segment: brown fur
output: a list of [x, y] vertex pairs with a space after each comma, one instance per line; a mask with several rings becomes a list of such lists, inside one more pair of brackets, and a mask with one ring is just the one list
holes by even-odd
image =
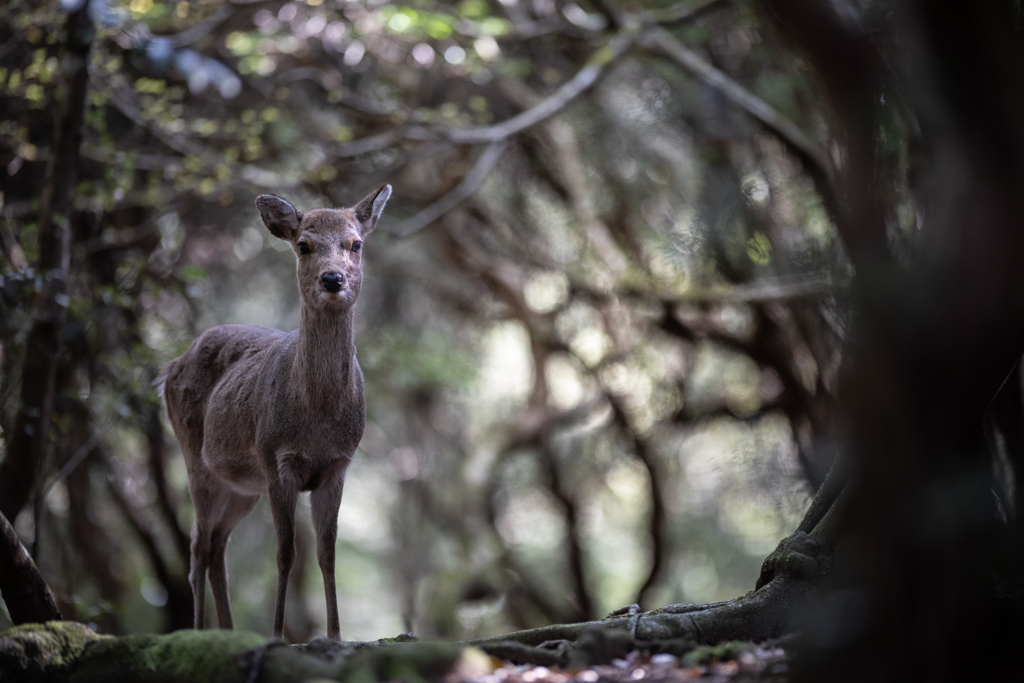
[[[291, 243], [298, 257], [297, 272], [301, 303], [301, 329], [288, 333], [251, 325], [221, 325], [205, 332], [167, 368], [163, 391], [168, 414], [184, 454], [196, 517], [192, 531], [190, 580], [195, 604], [195, 629], [204, 628], [205, 589], [208, 570], [220, 628], [232, 628], [224, 553], [233, 527], [251, 511], [261, 494], [268, 494], [277, 536], [278, 583], [272, 636], [282, 637], [288, 576], [294, 560], [294, 512], [299, 491], [311, 491], [312, 516], [317, 538], [317, 554], [325, 585], [329, 638], [340, 638], [334, 571], [334, 559], [338, 512], [346, 469], [363, 434], [365, 419], [363, 377], [356, 358], [353, 331], [354, 306], [362, 281], [361, 255], [351, 248], [373, 230], [392, 189], [387, 184], [350, 209], [319, 209], [303, 214], [282, 199], [266, 194], [256, 200], [264, 222], [274, 235]], [[339, 292], [329, 292], [330, 279], [340, 276], [345, 280]], [[300, 242], [308, 246], [309, 254], [300, 254]]]

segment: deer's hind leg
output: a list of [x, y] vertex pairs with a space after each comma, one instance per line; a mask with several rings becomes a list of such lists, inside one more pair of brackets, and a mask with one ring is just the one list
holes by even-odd
[[233, 624], [231, 613], [226, 562], [226, 548], [232, 531], [239, 521], [249, 514], [259, 499], [260, 495], [246, 495], [231, 490], [221, 510], [220, 518], [212, 529], [209, 571], [209, 579], [216, 607], [219, 627], [223, 629], [233, 629]]
[[198, 630], [205, 628], [205, 602], [207, 571], [211, 563], [213, 531], [231, 491], [200, 463], [198, 468], [190, 468], [189, 477], [189, 487], [195, 513], [191, 537], [191, 562], [189, 578], [194, 600], [194, 628]]

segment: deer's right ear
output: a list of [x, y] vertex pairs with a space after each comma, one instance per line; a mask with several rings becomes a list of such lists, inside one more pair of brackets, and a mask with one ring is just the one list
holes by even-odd
[[385, 184], [362, 199], [353, 209], [356, 217], [362, 225], [362, 234], [364, 238], [373, 231], [388, 199], [392, 193], [392, 188], [390, 184]]
[[284, 199], [273, 195], [266, 194], [259, 196], [256, 200], [256, 204], [260, 212], [262, 220], [272, 234], [278, 238], [290, 241], [296, 234], [302, 218], [301, 212], [297, 211], [294, 206]]

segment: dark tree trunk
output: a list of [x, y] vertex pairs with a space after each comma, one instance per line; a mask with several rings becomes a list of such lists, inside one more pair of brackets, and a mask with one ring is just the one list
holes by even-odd
[[0, 513], [0, 591], [12, 621], [16, 624], [57, 620], [62, 618], [55, 601], [53, 595], [29, 554], [20, 541], [15, 530], [5, 516]]
[[86, 1], [81, 8], [69, 16], [66, 25], [67, 37], [62, 55], [63, 95], [41, 197], [38, 270], [46, 283], [26, 342], [21, 377], [20, 404], [4, 460], [0, 465], [0, 511], [9, 519], [14, 520], [34, 493], [42, 476], [46, 458], [56, 370], [66, 316], [66, 286], [70, 261], [70, 225], [88, 86], [88, 67], [94, 32]]
[[[851, 628], [829, 635], [808, 627], [809, 673], [814, 680], [958, 680], [1012, 677], [1009, 653], [1022, 636], [1020, 606], [1002, 593], [992, 574], [1001, 565], [1008, 531], [996, 515], [990, 457], [982, 435], [983, 414], [1020, 355], [1024, 321], [1024, 197], [1024, 82], [1006, 3], [930, 1], [901, 3], [892, 19], [893, 36], [873, 37], [848, 14], [839, 16], [835, 3], [806, 0], [783, 0], [765, 4], [821, 76], [846, 133], [846, 156], [842, 177], [850, 212], [840, 220], [840, 231], [856, 269], [854, 338], [847, 371], [840, 388], [846, 442], [856, 468], [840, 567], [808, 614], [809, 624], [846, 623]], [[899, 74], [927, 145], [916, 188], [926, 218], [914, 264], [910, 269], [890, 256], [876, 136], [878, 107], [888, 77], [874, 42], [888, 37], [907, 72]]]

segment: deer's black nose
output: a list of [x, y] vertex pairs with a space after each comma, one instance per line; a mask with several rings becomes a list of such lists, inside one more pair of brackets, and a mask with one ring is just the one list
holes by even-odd
[[321, 281], [326, 291], [333, 293], [340, 291], [344, 285], [345, 279], [343, 274], [335, 272], [330, 272], [322, 274]]

